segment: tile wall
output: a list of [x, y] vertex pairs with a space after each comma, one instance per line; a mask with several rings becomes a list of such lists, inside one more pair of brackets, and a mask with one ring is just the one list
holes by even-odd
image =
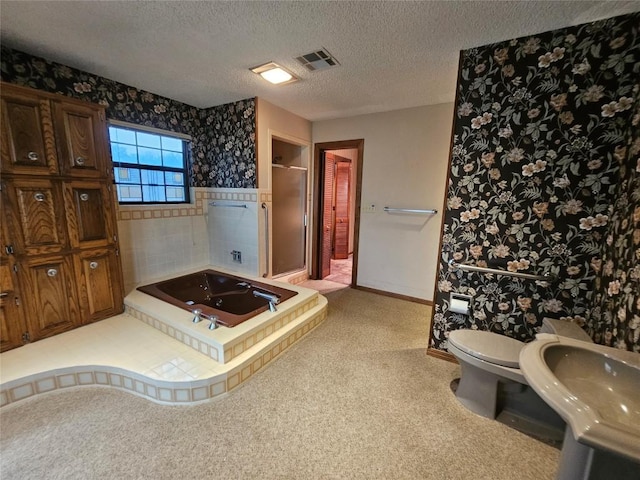
[[207, 194], [206, 188], [192, 188], [193, 201], [190, 205], [170, 205], [166, 206], [152, 205], [120, 206], [118, 212], [118, 225], [125, 290], [125, 294], [141, 283], [159, 277], [181, 272], [196, 267], [209, 264], [209, 235], [203, 206], [204, 198]]

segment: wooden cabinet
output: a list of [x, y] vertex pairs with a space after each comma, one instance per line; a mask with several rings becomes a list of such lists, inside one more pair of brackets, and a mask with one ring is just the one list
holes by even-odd
[[113, 190], [111, 185], [112, 169], [107, 138], [107, 127], [103, 107], [12, 85], [2, 84], [1, 98], [1, 150], [2, 252], [0, 256], [0, 271], [2, 275], [0, 295], [0, 347], [2, 351], [122, 312], [124, 307], [122, 273], [118, 248]]
[[12, 180], [3, 181], [2, 189], [5, 196], [6, 217], [12, 237], [14, 253], [18, 255], [32, 255], [56, 253], [63, 251], [67, 246], [64, 208], [60, 183], [49, 179], [35, 179], [28, 176], [21, 176]]
[[119, 260], [113, 249], [95, 249], [82, 252], [75, 257], [76, 265], [76, 270], [79, 274], [79, 283], [81, 302], [85, 309], [83, 316], [84, 320], [92, 321], [107, 317], [122, 312], [122, 297], [117, 294], [122, 288]]
[[91, 248], [108, 246], [115, 243], [115, 226], [113, 222], [112, 202], [110, 193], [107, 184], [98, 182], [86, 182], [76, 181], [65, 183], [64, 188], [65, 206], [71, 245], [76, 248]]
[[81, 321], [75, 283], [76, 279], [74, 273], [72, 259], [68, 256], [56, 255], [52, 256], [28, 258], [18, 264], [21, 287], [22, 292], [29, 292], [23, 299], [27, 320], [27, 324], [30, 340], [36, 340], [60, 333], [80, 325]]
[[4, 351], [22, 345], [23, 341], [24, 326], [21, 320], [22, 317], [19, 302], [19, 294], [17, 290], [17, 283], [13, 278], [14, 273], [5, 255], [0, 257], [0, 351]]
[[104, 111], [98, 106], [90, 104], [81, 105], [64, 102], [54, 102], [54, 114], [56, 135], [58, 142], [58, 162], [64, 174], [84, 178], [101, 178], [109, 177], [106, 166], [108, 162], [108, 147], [106, 143]]

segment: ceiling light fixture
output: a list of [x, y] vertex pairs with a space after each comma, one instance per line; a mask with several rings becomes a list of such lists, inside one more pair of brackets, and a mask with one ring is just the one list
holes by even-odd
[[288, 71], [274, 62], [270, 62], [250, 69], [253, 72], [263, 77], [263, 78], [271, 83], [280, 85], [294, 82], [298, 80], [298, 78]]

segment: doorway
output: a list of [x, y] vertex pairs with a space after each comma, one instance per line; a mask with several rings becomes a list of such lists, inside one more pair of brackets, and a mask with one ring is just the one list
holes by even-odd
[[357, 285], [357, 268], [363, 153], [364, 140], [357, 140], [320, 143], [315, 145], [314, 170], [314, 194], [313, 201], [314, 218], [311, 279], [323, 279], [352, 286]]

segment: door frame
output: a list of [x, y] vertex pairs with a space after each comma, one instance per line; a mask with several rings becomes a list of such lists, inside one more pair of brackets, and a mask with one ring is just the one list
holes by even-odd
[[312, 209], [313, 213], [312, 232], [312, 258], [310, 263], [312, 279], [320, 279], [321, 263], [320, 241], [323, 203], [322, 186], [324, 169], [322, 163], [322, 158], [325, 151], [332, 150], [356, 149], [358, 153], [356, 160], [356, 179], [354, 187], [356, 191], [355, 197], [353, 258], [351, 284], [352, 288], [357, 286], [357, 275], [359, 240], [362, 183], [364, 139], [338, 141], [318, 143], [314, 144], [313, 173], [313, 201]]

